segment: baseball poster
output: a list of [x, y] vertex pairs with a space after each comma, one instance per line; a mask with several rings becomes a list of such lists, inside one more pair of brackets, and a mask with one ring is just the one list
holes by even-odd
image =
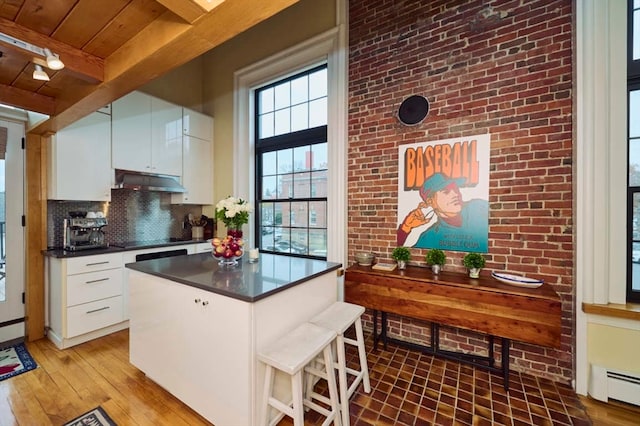
[[490, 139], [490, 134], [484, 134], [443, 140], [403, 145], [399, 147], [398, 209], [397, 245], [410, 247], [484, 253], [488, 252], [488, 214]]

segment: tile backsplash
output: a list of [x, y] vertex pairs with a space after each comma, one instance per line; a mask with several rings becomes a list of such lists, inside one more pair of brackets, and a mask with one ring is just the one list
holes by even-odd
[[63, 246], [63, 219], [68, 216], [68, 212], [76, 210], [102, 212], [108, 220], [108, 226], [104, 228], [106, 239], [109, 244], [125, 241], [150, 241], [173, 237], [182, 238], [190, 238], [190, 230], [182, 227], [185, 217], [190, 213], [198, 218], [202, 213], [202, 207], [191, 205], [171, 205], [171, 195], [167, 193], [146, 191], [136, 191], [125, 189], [119, 189], [111, 191], [111, 202], [55, 201], [50, 199], [47, 204], [47, 244], [50, 248]]

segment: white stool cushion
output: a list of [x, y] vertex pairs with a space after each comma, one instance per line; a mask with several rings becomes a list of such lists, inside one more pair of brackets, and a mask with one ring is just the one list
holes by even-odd
[[325, 328], [336, 331], [337, 334], [342, 334], [365, 312], [365, 308], [359, 305], [343, 302], [334, 302], [331, 306], [310, 320], [310, 322]]
[[258, 354], [258, 359], [288, 374], [293, 375], [307, 364], [319, 354], [336, 336], [336, 332], [310, 323], [304, 323], [270, 345]]

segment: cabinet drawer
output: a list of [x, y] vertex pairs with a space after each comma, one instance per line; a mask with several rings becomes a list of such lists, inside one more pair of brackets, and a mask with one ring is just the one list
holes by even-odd
[[67, 317], [66, 338], [70, 338], [109, 326], [123, 321], [123, 296], [117, 296], [110, 298], [96, 301], [67, 308]]
[[83, 256], [75, 258], [71, 258], [67, 259], [67, 274], [69, 275], [104, 270], [122, 267], [122, 253], [110, 253], [112, 254], [107, 254], [91, 256]]
[[123, 272], [121, 268], [103, 271], [99, 271], [67, 276], [67, 300], [66, 306], [72, 306], [101, 299], [122, 295], [123, 288], [122, 286], [123, 278], [122, 276]]

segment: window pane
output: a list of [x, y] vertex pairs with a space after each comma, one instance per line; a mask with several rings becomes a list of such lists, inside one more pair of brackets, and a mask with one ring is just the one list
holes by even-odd
[[294, 149], [294, 166], [296, 171], [305, 171], [310, 170], [311, 166], [311, 152], [309, 146], [301, 146], [303, 147], [298, 147]]
[[293, 171], [293, 149], [285, 149], [277, 152], [278, 166], [278, 173], [287, 173]]
[[290, 106], [290, 83], [286, 82], [279, 85], [275, 87], [275, 109], [279, 109], [284, 108]]
[[269, 113], [260, 117], [260, 125], [259, 138], [266, 138], [274, 136], [274, 113]]
[[274, 221], [274, 213], [275, 203], [265, 202], [261, 204], [261, 209], [260, 211], [262, 223], [264, 225], [273, 225]]
[[277, 167], [276, 156], [276, 152], [267, 152], [262, 155], [262, 176], [271, 175], [275, 175], [277, 172], [276, 165]]
[[308, 106], [306, 103], [295, 106], [291, 108], [291, 131], [293, 132], [310, 128], [309, 127], [308, 118]]
[[[633, 56], [633, 60], [640, 59], [640, 10], [635, 10], [633, 14]], [[636, 5], [633, 6], [637, 8], [640, 6]]]
[[278, 198], [283, 199], [290, 199], [293, 195], [293, 174], [284, 174], [280, 176], [278, 184]]
[[327, 233], [326, 229], [310, 229], [309, 234], [309, 254], [315, 256], [327, 257]]
[[310, 173], [297, 173], [294, 175], [295, 183], [293, 197], [297, 199], [302, 198], [309, 198], [311, 189], [310, 186]]
[[306, 75], [299, 78], [295, 79], [291, 81], [291, 104], [293, 105], [308, 101], [308, 78]]
[[328, 165], [327, 158], [327, 142], [319, 144], [312, 145], [312, 164], [313, 170], [327, 169]]
[[[280, 226], [283, 225], [283, 203], [276, 203], [274, 207], [274, 225]], [[288, 223], [288, 218], [287, 220], [287, 225]], [[280, 233], [281, 235], [281, 230]]]
[[274, 107], [274, 102], [273, 98], [274, 96], [274, 92], [273, 88], [272, 88], [261, 91], [259, 97], [259, 108], [258, 113], [261, 114], [273, 111]]
[[277, 176], [269, 176], [262, 179], [262, 199], [273, 199], [277, 197]]
[[311, 128], [328, 124], [327, 123], [327, 98], [321, 98], [316, 100], [309, 103], [309, 127]]
[[310, 99], [315, 99], [327, 96], [327, 69], [325, 68], [309, 75], [309, 95]]
[[311, 177], [311, 192], [310, 196], [315, 198], [320, 197], [327, 197], [327, 170], [322, 170], [324, 171], [312, 172]]
[[324, 201], [309, 202], [309, 223], [310, 227], [326, 228], [327, 225], [326, 220], [326, 202]]
[[633, 233], [632, 256], [632, 290], [640, 290], [640, 194], [636, 193], [633, 196]]
[[274, 134], [277, 135], [285, 134], [290, 132], [290, 112], [289, 107], [285, 109], [276, 111], [275, 114], [275, 125]]
[[630, 92], [629, 97], [629, 136], [632, 138], [636, 138], [640, 137], [640, 90], [635, 90]]
[[292, 226], [301, 227], [308, 227], [308, 202], [293, 202], [291, 205], [293, 222], [292, 220]]

